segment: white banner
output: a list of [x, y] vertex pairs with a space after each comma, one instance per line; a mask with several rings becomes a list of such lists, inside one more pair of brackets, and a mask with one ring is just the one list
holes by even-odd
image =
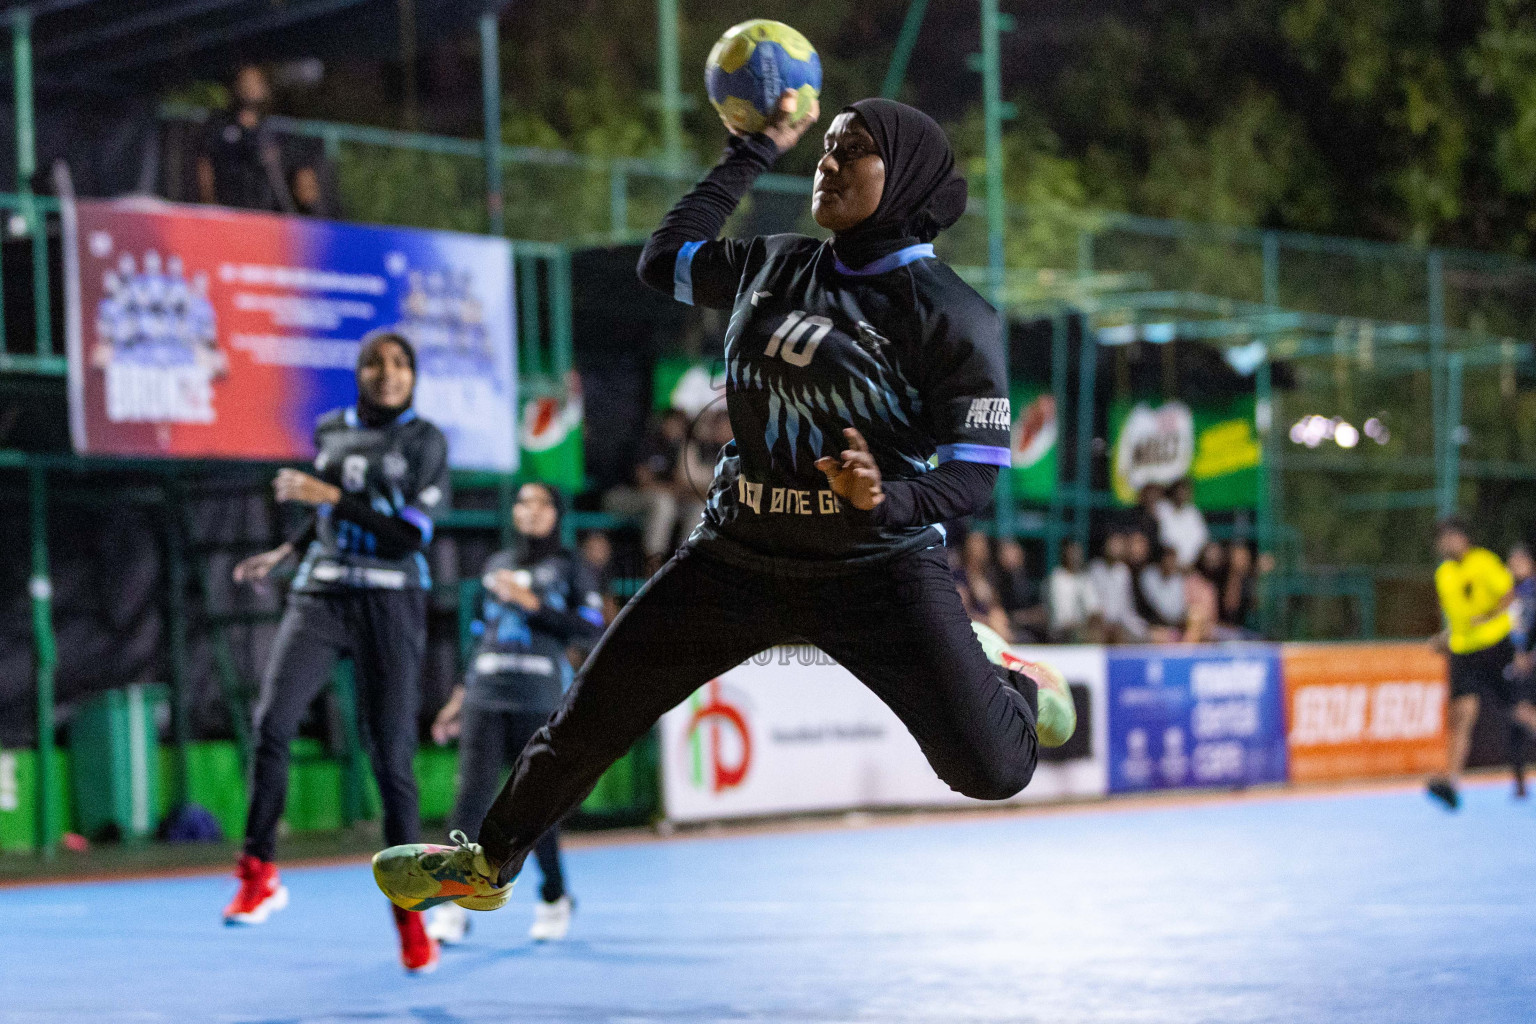
[[[984, 805], [954, 792], [938, 779], [901, 721], [875, 695], [819, 650], [811, 647], [782, 647], [768, 651], [717, 678], [663, 717], [660, 724], [663, 802], [669, 820], [690, 821], [863, 808]], [[1093, 797], [1107, 792], [1106, 657], [1103, 647], [1015, 647], [1022, 657], [1054, 664], [1072, 684], [1079, 703], [1079, 733], [1066, 747], [1045, 753], [1029, 786], [1011, 802]]]

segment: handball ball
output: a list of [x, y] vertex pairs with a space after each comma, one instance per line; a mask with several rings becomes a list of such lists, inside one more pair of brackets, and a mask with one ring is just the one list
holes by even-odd
[[710, 101], [729, 127], [749, 133], [760, 131], [777, 110], [780, 95], [787, 89], [797, 92], [794, 119], [803, 116], [819, 93], [822, 77], [821, 61], [815, 49], [800, 32], [781, 22], [755, 18], [728, 29], [712, 48], [706, 66], [706, 85]]

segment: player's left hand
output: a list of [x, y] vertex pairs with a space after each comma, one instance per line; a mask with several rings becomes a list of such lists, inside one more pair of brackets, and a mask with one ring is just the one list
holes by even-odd
[[292, 501], [310, 505], [333, 504], [339, 501], [342, 496], [341, 489], [318, 478], [298, 470], [284, 468], [279, 471], [273, 483], [276, 498], [279, 502]]
[[828, 456], [818, 459], [815, 464], [826, 476], [832, 491], [861, 510], [869, 511], [885, 500], [882, 485], [882, 476], [867, 443], [858, 430], [850, 427], [844, 429], [843, 433], [849, 446], [836, 458]]

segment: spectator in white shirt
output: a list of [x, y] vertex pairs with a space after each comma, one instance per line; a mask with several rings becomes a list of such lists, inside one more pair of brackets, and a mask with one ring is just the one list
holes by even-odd
[[1153, 638], [1161, 641], [1176, 639], [1181, 635], [1187, 613], [1184, 571], [1179, 563], [1176, 550], [1166, 545], [1161, 548], [1158, 561], [1143, 568], [1137, 582], [1145, 603], [1157, 620], [1151, 624]]
[[1169, 487], [1168, 496], [1155, 506], [1161, 544], [1174, 548], [1180, 568], [1187, 569], [1194, 564], [1209, 539], [1209, 532], [1204, 516], [1192, 503], [1192, 485], [1186, 477]]
[[1117, 643], [1141, 641], [1147, 639], [1147, 623], [1136, 611], [1132, 573], [1127, 561], [1128, 534], [1116, 529], [1105, 538], [1102, 557], [1091, 561], [1088, 571], [1100, 609], [1108, 642]]
[[1102, 623], [1098, 598], [1088, 573], [1085, 569], [1082, 546], [1075, 541], [1067, 541], [1062, 548], [1062, 563], [1055, 568], [1049, 578], [1050, 612], [1052, 638], [1058, 642], [1097, 642], [1102, 637]]

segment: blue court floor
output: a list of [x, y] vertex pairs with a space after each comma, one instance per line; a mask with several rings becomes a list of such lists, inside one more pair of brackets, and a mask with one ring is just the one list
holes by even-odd
[[1470, 788], [1463, 812], [1451, 817], [1409, 792], [1165, 806], [1114, 806], [1084, 811], [591, 848], [569, 855], [569, 873], [581, 904], [570, 941], [536, 948], [524, 938], [536, 886], [526, 879], [508, 909], [477, 917], [471, 944], [447, 951], [436, 975], [408, 978], [398, 966], [389, 915], [364, 866], [288, 871], [293, 904], [261, 929], [226, 930], [218, 919], [233, 882], [221, 877], [0, 890], [0, 1022], [155, 1022], [495, 1024], [622, 1024], [916, 1022], [1444, 1022], [1490, 1024], [1536, 1021], [1536, 807], [1512, 802], [1504, 787]]

